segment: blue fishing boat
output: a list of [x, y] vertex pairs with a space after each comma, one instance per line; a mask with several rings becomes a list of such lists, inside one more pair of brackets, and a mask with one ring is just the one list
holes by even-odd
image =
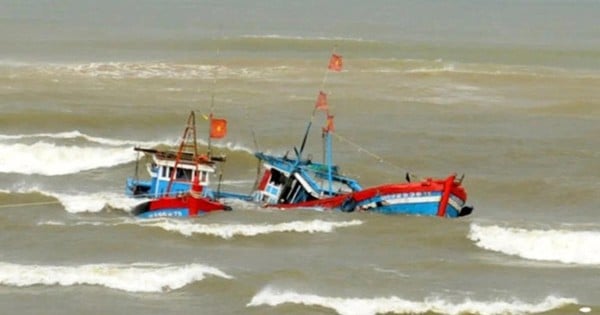
[[261, 152], [254, 153], [260, 163], [260, 176], [251, 194], [219, 192], [217, 198], [234, 198], [255, 202], [261, 206], [286, 209], [311, 208], [349, 212], [358, 211], [371, 211], [389, 214], [403, 214], [446, 217], [457, 217], [469, 215], [473, 209], [465, 204], [468, 195], [461, 184], [462, 179], [453, 174], [441, 179], [428, 178], [418, 181], [410, 180], [406, 182], [386, 184], [363, 188], [357, 180], [340, 174], [338, 166], [331, 163], [331, 132], [325, 129], [324, 136], [327, 146], [327, 163], [320, 163], [301, 158], [301, 151], [295, 150], [294, 157], [272, 155]]
[[[320, 91], [303, 139], [300, 149], [294, 148], [292, 157], [287, 154], [280, 156], [260, 152], [254, 153], [260, 164], [259, 176], [251, 194], [219, 192], [217, 198], [235, 198], [255, 202], [265, 207], [284, 209], [311, 208], [337, 210], [346, 212], [359, 211], [371, 211], [389, 214], [404, 214], [446, 217], [452, 218], [469, 215], [474, 208], [466, 205], [467, 195], [462, 185], [463, 176], [459, 178], [454, 174], [438, 179], [431, 178], [415, 181], [406, 173], [406, 182], [385, 184], [364, 188], [354, 179], [342, 175], [337, 165], [333, 164], [332, 151], [332, 134], [334, 130], [333, 117], [330, 113], [327, 103], [327, 94]], [[315, 114], [318, 110], [326, 113], [326, 123], [322, 130], [322, 137], [325, 143], [325, 161], [321, 163], [301, 157]], [[333, 54], [329, 63], [329, 70], [340, 71], [342, 66], [341, 56]]]
[[[216, 170], [216, 163], [225, 161], [225, 156], [213, 156], [209, 150], [208, 154], [198, 154], [195, 121], [195, 115], [193, 111], [189, 115], [186, 126], [177, 151], [135, 147], [134, 150], [149, 155], [151, 161], [146, 166], [150, 179], [141, 179], [138, 174], [140, 159], [136, 160], [136, 169], [135, 176], [126, 179], [126, 194], [130, 197], [151, 199], [138, 205], [132, 210], [132, 214], [141, 217], [149, 218], [154, 217], [180, 217], [197, 216], [208, 212], [231, 209], [215, 199], [209, 185], [211, 176]], [[226, 120], [213, 118], [211, 114], [210, 119], [211, 127], [210, 138], [222, 138], [226, 132]]]

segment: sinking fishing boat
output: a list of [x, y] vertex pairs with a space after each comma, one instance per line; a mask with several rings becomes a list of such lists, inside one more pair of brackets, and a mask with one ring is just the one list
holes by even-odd
[[221, 198], [234, 198], [256, 202], [265, 207], [272, 207], [281, 209], [310, 208], [333, 210], [339, 210], [344, 212], [363, 211], [371, 211], [389, 214], [405, 214], [431, 216], [450, 217], [466, 216], [472, 212], [472, 207], [465, 205], [467, 196], [460, 180], [454, 174], [442, 179], [429, 178], [415, 182], [393, 183], [364, 188], [354, 179], [339, 174], [337, 165], [317, 163], [307, 159], [301, 159], [299, 155], [292, 159], [286, 156], [276, 156], [258, 152], [254, 155], [260, 160], [262, 170], [259, 184], [251, 194], [247, 195], [235, 193], [221, 192], [217, 195]]
[[[340, 174], [338, 166], [333, 164], [332, 153], [332, 134], [334, 130], [333, 117], [330, 113], [327, 103], [327, 94], [320, 91], [303, 139], [302, 144], [299, 150], [294, 147], [294, 154], [291, 158], [288, 154], [280, 156], [258, 152], [254, 154], [259, 161], [259, 175], [252, 193], [247, 195], [237, 193], [219, 192], [218, 198], [235, 198], [255, 202], [265, 207], [273, 207], [281, 209], [312, 208], [338, 210], [346, 212], [359, 211], [371, 211], [389, 214], [403, 214], [446, 217], [457, 217], [469, 215], [474, 208], [466, 205], [467, 194], [462, 186], [462, 179], [453, 174], [441, 179], [428, 178], [415, 181], [406, 173], [407, 182], [386, 184], [364, 188], [356, 180]], [[326, 123], [321, 132], [325, 143], [325, 161], [320, 163], [301, 157], [316, 111], [324, 111], [326, 115]], [[341, 71], [341, 56], [332, 54], [328, 70]]]
[[[138, 172], [141, 159], [137, 159], [135, 176], [126, 180], [126, 194], [130, 197], [151, 199], [141, 203], [133, 208], [131, 212], [135, 216], [147, 218], [162, 217], [191, 217], [214, 211], [231, 210], [228, 206], [216, 200], [212, 191], [209, 187], [211, 173], [215, 173], [217, 167], [216, 163], [225, 161], [225, 156], [212, 156], [209, 146], [208, 154], [199, 154], [197, 146], [195, 120], [195, 115], [192, 110], [188, 118], [186, 126], [177, 151], [135, 147], [134, 150], [149, 155], [151, 162], [146, 165], [151, 179], [139, 179]], [[211, 113], [210, 118], [210, 128], [209, 143], [211, 138], [223, 138], [226, 133], [226, 120], [213, 118]]]

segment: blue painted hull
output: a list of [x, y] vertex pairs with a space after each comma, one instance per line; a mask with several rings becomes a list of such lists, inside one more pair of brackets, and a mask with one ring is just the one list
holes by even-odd
[[[437, 192], [428, 192], [419, 197], [412, 197], [415, 195], [405, 193], [401, 194], [379, 195], [357, 203], [355, 207], [375, 212], [386, 214], [400, 214], [409, 215], [432, 216], [437, 216], [439, 211], [440, 201], [442, 198], [442, 191]], [[449, 203], [446, 205], [445, 217], [455, 218], [459, 216], [460, 210]]]
[[[432, 216], [437, 216], [439, 204], [438, 202], [431, 202], [429, 203], [401, 204], [382, 206], [376, 207], [368, 210], [375, 212], [386, 214], [402, 214], [409, 215]], [[459, 210], [457, 210], [449, 204], [446, 208], [446, 212], [445, 217], [455, 218], [459, 216]]]

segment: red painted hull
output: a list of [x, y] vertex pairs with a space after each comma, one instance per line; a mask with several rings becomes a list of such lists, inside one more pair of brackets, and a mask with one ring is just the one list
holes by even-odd
[[194, 217], [205, 213], [217, 211], [230, 210], [229, 207], [219, 202], [203, 197], [194, 197], [190, 194], [174, 197], [161, 197], [141, 204], [134, 208], [133, 214], [137, 216], [148, 217], [171, 216], [175, 217], [184, 216]]

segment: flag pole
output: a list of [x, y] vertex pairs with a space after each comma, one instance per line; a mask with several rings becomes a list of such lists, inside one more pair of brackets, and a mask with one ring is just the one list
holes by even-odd
[[[300, 159], [304, 149], [310, 129], [312, 125], [317, 108], [316, 106], [315, 106], [312, 111], [309, 122], [306, 129], [301, 145], [298, 158]], [[325, 71], [321, 85], [320, 92], [323, 90], [326, 82], [329, 71], [329, 65], [328, 67]], [[337, 45], [335, 45], [332, 49], [331, 55], [334, 56]]]
[[211, 157], [212, 150], [211, 145], [211, 135], [213, 120], [214, 103], [216, 86], [217, 84], [217, 74], [218, 66], [219, 62], [218, 61], [220, 53], [220, 49], [218, 47], [217, 50], [217, 63], [215, 66], [213, 76], [213, 87], [211, 93], [211, 98], [209, 115], [208, 134], [208, 141], [207, 139], [208, 145], [207, 153], [209, 160]]

